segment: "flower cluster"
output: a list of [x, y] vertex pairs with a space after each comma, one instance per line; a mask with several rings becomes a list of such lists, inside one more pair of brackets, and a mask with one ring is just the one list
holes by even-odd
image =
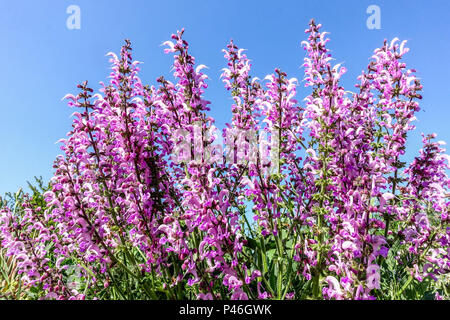
[[[160, 299], [364, 299], [416, 297], [430, 290], [437, 298], [448, 297], [448, 276], [450, 269], [450, 179], [447, 175], [450, 159], [433, 135], [424, 136], [422, 151], [408, 167], [403, 160], [407, 137], [419, 108], [421, 84], [413, 69], [407, 69], [402, 57], [409, 50], [396, 39], [376, 50], [367, 68], [358, 79], [357, 93], [346, 91], [339, 81], [347, 70], [339, 64], [333, 66], [326, 33], [312, 19], [306, 32], [304, 68], [304, 82], [309, 93], [300, 104], [297, 96], [298, 80], [277, 69], [262, 80], [251, 76], [251, 64], [246, 54], [232, 40], [224, 51], [227, 67], [222, 70], [222, 80], [232, 96], [232, 119], [220, 133], [209, 115], [210, 103], [203, 97], [208, 86], [203, 64], [197, 66], [181, 30], [165, 43], [165, 52], [174, 56], [172, 82], [161, 76], [153, 86], [144, 85], [138, 76], [139, 62], [132, 59], [130, 43], [127, 39], [119, 55], [108, 53], [112, 66], [109, 82], [96, 93], [85, 82], [79, 85], [79, 94], [64, 96], [74, 111], [72, 129], [61, 143], [62, 155], [56, 159], [49, 190], [43, 194], [44, 204], [38, 206], [33, 198], [25, 198], [15, 209], [3, 205], [0, 212], [0, 248], [5, 248], [7, 256], [15, 256], [22, 284], [43, 298], [72, 299]], [[404, 276], [389, 279], [392, 268]], [[225, 149], [218, 144], [220, 134], [224, 137]], [[77, 269], [76, 282], [71, 271]]]

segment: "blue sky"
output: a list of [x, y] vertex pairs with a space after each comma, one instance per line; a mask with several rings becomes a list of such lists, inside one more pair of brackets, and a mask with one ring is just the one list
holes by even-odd
[[[221, 128], [229, 120], [231, 101], [219, 78], [221, 68], [225, 66], [222, 50], [231, 38], [241, 47], [248, 49], [247, 54], [253, 62], [253, 75], [263, 78], [277, 67], [287, 72], [290, 77], [303, 78], [301, 66], [304, 55], [299, 43], [305, 39], [304, 30], [312, 17], [323, 24], [325, 30], [330, 32], [330, 46], [337, 63], [342, 62], [349, 69], [343, 81], [347, 90], [352, 90], [357, 77], [366, 66], [374, 49], [382, 44], [383, 40], [398, 37], [402, 40], [406, 39], [411, 50], [405, 58], [408, 67], [416, 68], [424, 86], [422, 110], [418, 115], [417, 128], [409, 140], [407, 158], [411, 159], [420, 147], [420, 132], [436, 132], [440, 140], [450, 141], [450, 58], [450, 0], [410, 1], [355, 0], [351, 1], [250, 1], [195, 1], [162, 1], [62, 0], [30, 1], [17, 0], [0, 2], [0, 153], [0, 193], [15, 191], [36, 175], [41, 175], [46, 179], [51, 178], [53, 161], [60, 150], [56, 142], [70, 130], [72, 110], [60, 99], [67, 93], [75, 93], [77, 84], [87, 79], [96, 90], [100, 81], [105, 81], [109, 73], [109, 63], [105, 54], [110, 51], [118, 52], [125, 38], [132, 40], [134, 58], [143, 62], [141, 76], [145, 83], [153, 84], [159, 75], [169, 76], [172, 57], [164, 54], [160, 44], [182, 27], [186, 28], [185, 36], [198, 63], [207, 65], [210, 69], [206, 71], [211, 78], [206, 96], [212, 103], [212, 114]], [[370, 30], [366, 27], [367, 7], [373, 3], [381, 8], [381, 30]], [[81, 7], [81, 30], [71, 30], [66, 27], [67, 7], [72, 4]], [[299, 87], [299, 101], [305, 96], [307, 91]]]

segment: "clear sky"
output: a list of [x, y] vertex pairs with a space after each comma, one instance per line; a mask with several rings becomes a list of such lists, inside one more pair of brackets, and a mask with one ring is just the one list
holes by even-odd
[[[347, 90], [352, 90], [357, 77], [366, 66], [374, 49], [382, 44], [383, 40], [396, 37], [407, 40], [411, 50], [405, 58], [408, 67], [416, 68], [424, 86], [422, 110], [418, 115], [417, 128], [408, 143], [408, 159], [414, 156], [420, 148], [420, 132], [437, 132], [439, 140], [450, 142], [450, 54], [450, 0], [406, 0], [386, 1], [376, 0], [330, 1], [295, 0], [291, 1], [235, 0], [220, 1], [206, 0], [173, 1], [51, 0], [18, 0], [12, 1], [0, 0], [0, 193], [15, 191], [36, 175], [51, 178], [53, 160], [60, 151], [56, 141], [64, 137], [70, 129], [72, 110], [60, 99], [67, 93], [77, 93], [76, 85], [85, 79], [98, 90], [98, 81], [105, 81], [109, 73], [109, 63], [105, 54], [110, 51], [118, 52], [125, 38], [132, 40], [134, 58], [143, 62], [141, 76], [145, 84], [153, 84], [159, 75], [170, 75], [172, 57], [164, 54], [161, 44], [180, 28], [185, 27], [185, 39], [190, 42], [191, 52], [196, 58], [197, 63], [207, 65], [210, 69], [205, 71], [211, 78], [206, 96], [212, 103], [212, 114], [221, 128], [229, 120], [231, 101], [219, 78], [221, 68], [225, 67], [225, 60], [221, 51], [232, 37], [239, 47], [248, 49], [247, 54], [253, 62], [252, 75], [262, 78], [278, 66], [290, 76], [302, 79], [303, 74], [300, 68], [305, 53], [299, 43], [305, 39], [304, 29], [311, 18], [323, 24], [325, 30], [330, 32], [330, 47], [337, 63], [342, 61], [348, 70], [343, 82]], [[379, 5], [381, 12], [381, 29], [369, 30], [366, 25], [368, 5]], [[81, 29], [67, 29], [66, 21], [69, 16], [65, 11], [69, 5], [77, 5], [81, 10]], [[307, 91], [299, 88], [299, 100], [303, 99]]]

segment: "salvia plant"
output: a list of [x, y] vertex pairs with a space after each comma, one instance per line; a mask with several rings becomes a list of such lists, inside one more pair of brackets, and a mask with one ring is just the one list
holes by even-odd
[[221, 77], [233, 100], [231, 122], [220, 132], [209, 115], [210, 102], [204, 99], [207, 75], [202, 72], [205, 66], [196, 64], [181, 30], [165, 43], [165, 52], [173, 55], [173, 82], [161, 76], [153, 86], [144, 85], [138, 76], [139, 62], [132, 59], [130, 43], [127, 39], [119, 55], [108, 53], [112, 67], [109, 81], [95, 94], [86, 82], [78, 85], [79, 93], [65, 95], [69, 105], [75, 110], [72, 128], [65, 139], [60, 140], [62, 153], [54, 163], [54, 175], [48, 187], [33, 188], [33, 195], [23, 194], [13, 202], [2, 201], [0, 225], [2, 281], [8, 281], [8, 298], [57, 299], [449, 299], [450, 199], [449, 158], [435, 134], [423, 135], [423, 148], [409, 165], [404, 162], [406, 140], [418, 112], [422, 86], [413, 69], [407, 69], [402, 59], [409, 50], [397, 38], [375, 50], [367, 69], [359, 76], [355, 92], [345, 91], [340, 81], [346, 70], [342, 65], [333, 65], [326, 34], [312, 19], [306, 33], [303, 83], [310, 92], [300, 103], [296, 98], [299, 82], [277, 68], [263, 80], [250, 76], [251, 64], [245, 53], [231, 41], [223, 52], [227, 63]]

